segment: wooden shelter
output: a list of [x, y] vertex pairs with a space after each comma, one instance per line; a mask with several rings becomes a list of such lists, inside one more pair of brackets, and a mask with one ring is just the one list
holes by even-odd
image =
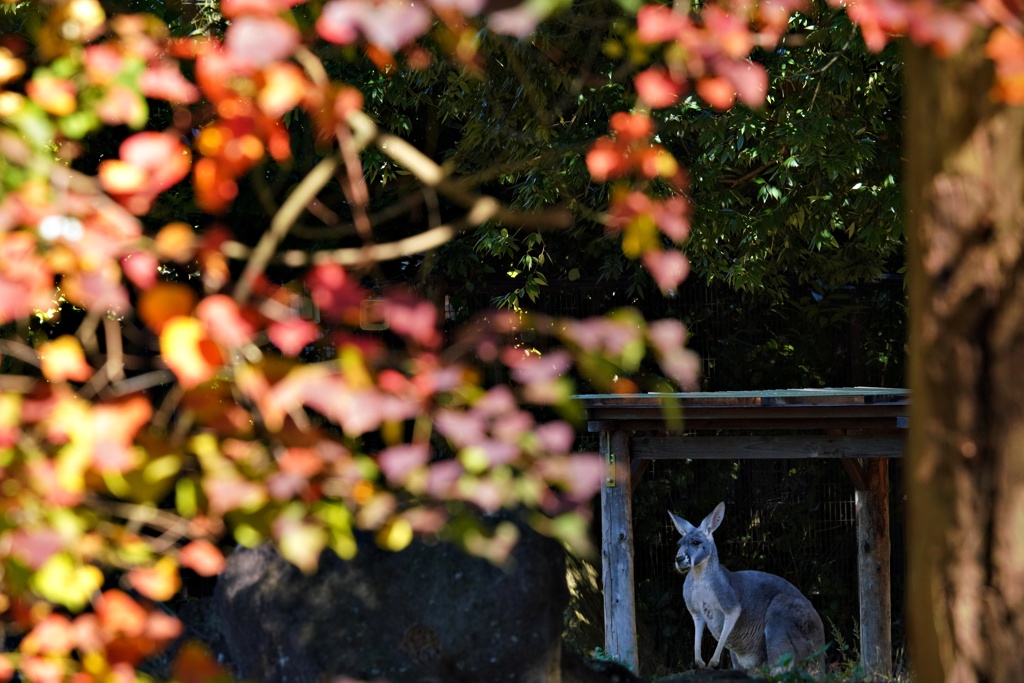
[[581, 395], [588, 417], [588, 431], [600, 433], [600, 449], [607, 462], [607, 475], [602, 491], [602, 555], [606, 654], [638, 671], [631, 492], [650, 460], [662, 459], [744, 459], [839, 458], [855, 484], [856, 497], [861, 663], [866, 673], [888, 677], [892, 671], [888, 459], [903, 456], [909, 397], [905, 389], [855, 388], [627, 395]]

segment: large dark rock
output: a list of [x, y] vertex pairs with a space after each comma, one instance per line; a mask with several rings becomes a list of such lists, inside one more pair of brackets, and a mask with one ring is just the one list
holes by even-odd
[[561, 632], [567, 597], [563, 551], [555, 542], [525, 530], [507, 568], [500, 568], [444, 543], [429, 545], [419, 542], [396, 554], [363, 542], [355, 559], [345, 562], [326, 552], [316, 575], [306, 576], [267, 547], [233, 552], [215, 591], [214, 604], [226, 654], [240, 677], [258, 681], [289, 683], [319, 682], [334, 676], [348, 676], [358, 680], [384, 679], [392, 683], [547, 683], [561, 680]]

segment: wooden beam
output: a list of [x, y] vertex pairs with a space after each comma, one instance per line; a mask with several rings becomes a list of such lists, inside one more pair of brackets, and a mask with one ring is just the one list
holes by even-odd
[[601, 490], [602, 532], [602, 570], [604, 598], [605, 651], [608, 656], [628, 666], [635, 673], [639, 673], [634, 588], [634, 564], [632, 527], [629, 434], [620, 430], [600, 433], [600, 450], [608, 465], [606, 480]]
[[862, 460], [862, 468], [866, 479], [867, 489], [856, 491], [859, 593], [860, 609], [861, 665], [867, 678], [888, 680], [892, 674], [890, 559], [889, 490], [888, 460], [876, 458]]
[[631, 457], [647, 459], [716, 459], [739, 460], [745, 459], [854, 458], [858, 457], [887, 458], [902, 457], [906, 437], [902, 435], [849, 435], [841, 436], [795, 435], [716, 436], [679, 435], [656, 437], [634, 437], [631, 442]]

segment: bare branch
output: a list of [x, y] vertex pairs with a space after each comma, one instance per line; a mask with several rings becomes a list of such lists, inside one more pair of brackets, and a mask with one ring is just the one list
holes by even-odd
[[306, 176], [288, 197], [274, 216], [269, 227], [253, 250], [235, 288], [234, 299], [240, 303], [247, 301], [257, 278], [264, 272], [279, 244], [305, 207], [331, 179], [340, 161], [335, 154], [322, 160]]

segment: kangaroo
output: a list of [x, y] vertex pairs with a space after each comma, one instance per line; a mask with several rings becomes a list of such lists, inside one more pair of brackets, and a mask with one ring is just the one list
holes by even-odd
[[711, 667], [719, 667], [724, 648], [728, 648], [733, 666], [751, 672], [765, 666], [777, 666], [787, 654], [792, 656], [790, 667], [814, 656], [808, 668], [819, 673], [824, 672], [824, 629], [820, 617], [810, 602], [795, 586], [778, 576], [758, 571], [731, 571], [720, 565], [717, 550], [712, 534], [722, 522], [726, 505], [720, 504], [696, 527], [670, 511], [669, 515], [675, 527], [682, 536], [674, 562], [677, 572], [687, 573], [683, 588], [684, 600], [695, 624], [694, 656], [697, 668], [706, 668], [701, 649], [703, 632], [706, 625], [717, 640], [717, 645], [709, 663]]

